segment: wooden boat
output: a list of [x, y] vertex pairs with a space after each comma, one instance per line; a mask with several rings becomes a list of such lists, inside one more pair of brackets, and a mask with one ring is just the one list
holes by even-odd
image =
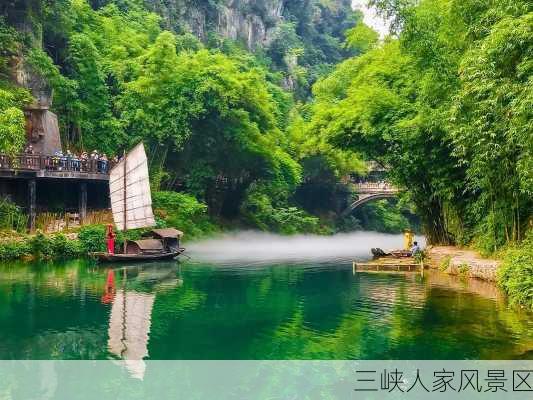
[[154, 261], [171, 260], [175, 258], [186, 250], [182, 248], [177, 251], [159, 254], [112, 254], [103, 252], [93, 253], [91, 254], [100, 260], [98, 261], [107, 262], [133, 262], [150, 261]]
[[[153, 214], [148, 171], [148, 162], [142, 141], [130, 152], [123, 157], [110, 171], [110, 196], [112, 213], [116, 228], [121, 231], [129, 229], [147, 228], [155, 226], [155, 219]], [[147, 233], [143, 239], [137, 240], [126, 240], [122, 247], [122, 253], [110, 253], [100, 252], [90, 254], [99, 260], [107, 262], [120, 262], [168, 260], [176, 257], [186, 249], [180, 247], [180, 240], [184, 233], [173, 228], [154, 229]]]
[[402, 250], [404, 249], [397, 250], [393, 250], [388, 253], [384, 252], [382, 249], [378, 248], [372, 248], [371, 251], [372, 254], [374, 259], [381, 258], [408, 258], [412, 257], [412, 252], [409, 250]]

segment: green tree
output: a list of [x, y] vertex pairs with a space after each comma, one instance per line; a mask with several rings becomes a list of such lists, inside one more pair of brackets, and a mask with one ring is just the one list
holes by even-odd
[[[362, 152], [368, 157], [390, 167], [390, 179], [400, 186], [409, 188], [411, 197], [421, 212], [428, 236], [433, 242], [449, 242], [449, 238], [442, 211], [442, 198], [448, 190], [449, 186], [453, 187], [452, 173], [442, 175], [435, 167], [441, 165], [443, 169], [454, 168], [449, 162], [451, 149], [441, 142], [443, 132], [428, 119], [428, 109], [418, 102], [416, 93], [419, 88], [418, 75], [410, 57], [403, 55], [398, 41], [391, 41], [355, 60], [349, 60], [339, 67], [343, 73], [334, 75], [316, 84], [315, 91], [317, 99], [310, 127], [311, 131], [324, 135], [341, 147], [356, 149]], [[348, 82], [348, 89], [341, 81]]]
[[0, 86], [0, 152], [6, 154], [17, 154], [22, 150], [26, 141], [25, 126], [25, 116], [22, 107], [28, 103], [31, 98], [28, 92], [25, 90], [8, 86], [4, 87]]
[[532, 205], [533, 183], [532, 161], [533, 157], [533, 129], [532, 120], [533, 88], [531, 83], [533, 47], [533, 12], [517, 18], [512, 16], [504, 18], [493, 26], [489, 34], [464, 55], [460, 69], [461, 88], [454, 103], [452, 135], [455, 152], [459, 160], [466, 168], [468, 184], [472, 191], [481, 193], [476, 199], [475, 206], [489, 210], [480, 226], [489, 243], [499, 246], [506, 241], [521, 239], [521, 228], [527, 220]]
[[379, 37], [378, 33], [368, 26], [361, 22], [354, 27], [346, 31], [346, 36], [345, 47], [355, 50], [357, 53], [361, 54], [366, 52], [376, 46], [377, 42], [378, 44]]
[[486, 250], [492, 250], [508, 241], [519, 240], [531, 216], [531, 81], [531, 3], [526, 1], [483, 1], [427, 0], [419, 2], [396, 0], [372, 1], [386, 15], [394, 19], [398, 38], [391, 39], [360, 57], [345, 61], [329, 76], [316, 84], [314, 90], [317, 100], [313, 108], [311, 132], [324, 134], [336, 145], [358, 151], [390, 168], [390, 178], [397, 184], [405, 188], [421, 214], [430, 241], [447, 243], [455, 240], [468, 244], [476, 235]]
[[224, 184], [249, 183], [257, 179], [279, 179], [297, 182], [299, 169], [278, 144], [282, 139], [282, 132], [277, 128], [276, 107], [263, 72], [256, 68], [249, 69], [227, 56], [217, 52], [212, 53], [207, 50], [176, 52], [175, 36], [169, 32], [163, 32], [140, 59], [141, 66], [137, 78], [125, 85], [126, 89], [120, 101], [121, 114], [132, 141], [144, 140], [155, 145], [163, 144], [164, 148], [159, 157], [159, 167], [166, 166], [187, 174], [186, 181], [187, 188], [200, 197], [206, 199], [215, 215], [223, 200], [224, 191], [216, 190], [217, 180], [223, 179]]

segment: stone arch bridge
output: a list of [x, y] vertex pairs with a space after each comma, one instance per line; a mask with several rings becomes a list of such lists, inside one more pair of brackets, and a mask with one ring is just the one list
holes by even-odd
[[342, 213], [343, 216], [350, 214], [353, 210], [366, 203], [375, 200], [390, 198], [395, 198], [399, 194], [400, 190], [386, 182], [360, 182], [352, 184], [354, 193], [357, 194], [357, 199], [351, 202], [347, 208]]

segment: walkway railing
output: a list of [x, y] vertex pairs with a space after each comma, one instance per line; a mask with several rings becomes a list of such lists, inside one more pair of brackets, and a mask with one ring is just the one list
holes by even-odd
[[103, 174], [107, 175], [109, 173], [110, 165], [109, 161], [88, 159], [84, 160], [74, 157], [49, 155], [35, 154], [37, 155], [27, 154], [22, 154], [11, 156], [0, 153], [0, 170], [40, 171], [40, 170], [64, 172], [79, 172], [97, 174]]

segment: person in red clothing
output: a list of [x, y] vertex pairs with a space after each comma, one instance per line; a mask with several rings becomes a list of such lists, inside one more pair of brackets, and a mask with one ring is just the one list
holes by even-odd
[[109, 254], [114, 254], [115, 242], [115, 234], [113, 230], [113, 226], [114, 225], [110, 224], [107, 227], [106, 240], [107, 238], [107, 250]]

